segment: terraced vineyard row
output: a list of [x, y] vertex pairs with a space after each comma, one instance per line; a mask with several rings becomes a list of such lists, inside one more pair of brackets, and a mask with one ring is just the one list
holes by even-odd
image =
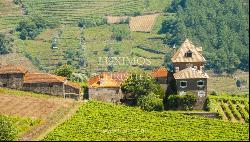
[[210, 111], [213, 111], [218, 112], [219, 116], [221, 119], [230, 121], [235, 122], [240, 122], [245, 123], [243, 122], [249, 123], [249, 102], [247, 98], [224, 98], [214, 97], [210, 96], [209, 101], [210, 99]]
[[63, 23], [72, 23], [78, 20], [82, 17], [84, 16], [97, 15], [118, 15], [131, 14], [138, 11], [140, 12], [143, 11], [144, 7], [144, 0], [44, 0], [40, 1], [34, 0], [23, 0], [23, 4], [27, 6], [28, 7], [28, 11], [33, 14], [38, 14], [42, 16], [46, 17], [50, 19], [55, 19], [59, 20]]

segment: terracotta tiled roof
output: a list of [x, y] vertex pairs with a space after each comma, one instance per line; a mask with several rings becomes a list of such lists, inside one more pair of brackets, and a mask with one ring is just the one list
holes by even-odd
[[115, 73], [103, 72], [101, 75], [97, 76], [95, 76], [89, 79], [88, 84], [89, 87], [104, 88], [116, 87], [120, 87], [121, 83], [130, 75], [128, 73], [114, 72]]
[[8, 65], [2, 65], [4, 66], [0, 66], [0, 74], [8, 74], [6, 73], [10, 74], [17, 73], [21, 73], [25, 74], [27, 71], [26, 69], [20, 66]]
[[24, 83], [53, 83], [62, 82], [62, 83], [66, 81], [67, 79], [64, 77], [62, 77], [50, 74], [44, 73], [27, 73], [24, 77]]
[[121, 23], [121, 22], [126, 20], [130, 18], [127, 16], [108, 16], [106, 17], [107, 19], [107, 23], [112, 24], [117, 24]]
[[187, 79], [202, 78], [209, 78], [209, 76], [204, 72], [190, 67], [188, 68], [187, 68], [178, 72], [174, 74], [174, 78], [177, 79]]
[[130, 22], [129, 23], [130, 29], [131, 31], [142, 32], [150, 32], [152, 29], [159, 14], [151, 14], [153, 15], [148, 15], [133, 17], [130, 18]]
[[159, 68], [154, 70], [151, 74], [151, 76], [156, 78], [159, 77], [167, 77], [168, 73], [168, 71], [165, 67], [161, 67]]
[[67, 81], [65, 85], [66, 85], [79, 89], [82, 87], [78, 84], [80, 83], [70, 82], [72, 81]]
[[[200, 52], [201, 50], [201, 48], [196, 48], [190, 40], [186, 39], [185, 41], [174, 55], [171, 59], [173, 63], [178, 62], [203, 62], [207, 61], [205, 59]], [[189, 52], [187, 51], [191, 51], [192, 53], [192, 57], [185, 57], [185, 53]]]

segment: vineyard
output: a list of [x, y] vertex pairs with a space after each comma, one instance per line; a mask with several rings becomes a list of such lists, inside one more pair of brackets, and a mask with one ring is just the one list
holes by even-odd
[[248, 98], [238, 97], [222, 96], [210, 96], [209, 99], [209, 107], [210, 111], [214, 112], [218, 112], [219, 116], [222, 120], [228, 121], [245, 123], [249, 123], [249, 102]]
[[202, 118], [203, 117], [182, 115], [175, 112], [145, 112], [139, 109], [120, 105], [108, 104], [96, 102], [88, 102], [81, 107], [71, 118], [60, 125], [45, 137], [44, 140], [108, 140], [121, 140], [125, 141], [134, 140], [204, 140], [248, 140], [249, 138], [248, 132], [249, 126], [245, 124], [226, 122], [214, 119]]
[[32, 14], [38, 14], [49, 19], [54, 20], [60, 20], [60, 22], [65, 24], [74, 23], [80, 19], [81, 17], [88, 16], [99, 15], [97, 16], [114, 15], [133, 15], [134, 13], [155, 12], [161, 12], [166, 6], [170, 4], [171, 0], [154, 0], [153, 2], [145, 0], [76, 0], [72, 1], [68, 0], [44, 0], [40, 1], [32, 0], [22, 0], [24, 5], [28, 7], [28, 12]]
[[[93, 72], [106, 71], [107, 67], [99, 64], [99, 57], [106, 57], [111, 54], [114, 57], [120, 57], [118, 56], [127, 57], [146, 57], [151, 59], [151, 66], [152, 66], [149, 70], [161, 65], [163, 61], [164, 55], [152, 53], [135, 47], [141, 45], [151, 49], [158, 50], [162, 52], [166, 52], [167, 48], [163, 45], [161, 40], [152, 41], [148, 38], [161, 37], [161, 36], [155, 34], [141, 33], [137, 33], [131, 32], [131, 37], [120, 42], [116, 42], [116, 41], [112, 39], [112, 25], [104, 25], [102, 26], [88, 28], [81, 32], [81, 30], [79, 27], [67, 26], [62, 26], [55, 29], [48, 29], [43, 32], [34, 40], [21, 40], [16, 37], [15, 44], [20, 47], [19, 52], [25, 53], [23, 54], [30, 59], [33, 60], [35, 65], [41, 67], [41, 69], [48, 71], [55, 69], [59, 63], [62, 64], [67, 63], [72, 65], [77, 68], [80, 73], [85, 73], [86, 71]], [[138, 66], [133, 66], [125, 65], [123, 66], [114, 66], [115, 71], [142, 69], [144, 67]], [[85, 46], [84, 53], [82, 55], [83, 49], [79, 47], [80, 39], [82, 35], [85, 39]], [[57, 45], [58, 49], [52, 49], [51, 45], [53, 38], [57, 38]], [[82, 66], [80, 61], [84, 58], [89, 64], [87, 67]], [[119, 27], [125, 28], [129, 30], [129, 26], [125, 24], [117, 25]], [[110, 52], [106, 52], [104, 49], [108, 46]], [[71, 55], [69, 55], [69, 51]], [[88, 55], [84, 57], [84, 55]]]

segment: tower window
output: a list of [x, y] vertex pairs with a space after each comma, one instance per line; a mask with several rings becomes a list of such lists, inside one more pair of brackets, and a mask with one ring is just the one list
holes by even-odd
[[192, 57], [192, 53], [190, 50], [184, 54], [186, 55], [184, 56], [188, 57]]

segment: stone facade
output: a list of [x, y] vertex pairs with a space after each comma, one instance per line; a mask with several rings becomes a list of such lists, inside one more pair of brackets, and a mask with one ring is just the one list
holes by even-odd
[[65, 87], [65, 93], [69, 93], [80, 94], [80, 89], [78, 88], [76, 88], [66, 84]]
[[23, 84], [23, 80], [24, 74], [22, 73], [15, 73], [11, 74], [0, 74], [0, 87], [4, 87], [14, 89], [22, 89]]
[[90, 100], [94, 100], [106, 102], [111, 102], [116, 103], [121, 102], [119, 101], [123, 98], [123, 94], [121, 92], [120, 88], [89, 88], [89, 98]]
[[58, 96], [63, 96], [64, 94], [64, 92], [63, 83], [24, 83], [23, 86], [23, 90], [28, 91], [33, 91], [31, 92], [46, 94]]
[[[205, 102], [207, 98], [207, 79], [203, 78], [199, 79], [180, 79], [176, 80], [176, 84], [177, 92], [178, 95], [184, 95], [188, 92], [190, 92], [194, 94], [196, 96], [197, 100], [196, 105], [195, 103], [194, 109], [203, 109], [204, 107]], [[187, 87], [181, 87], [181, 83], [182, 81], [187, 82]], [[204, 83], [204, 85], [202, 86], [200, 86], [196, 83], [199, 81], [203, 81]]]
[[6, 65], [0, 67], [0, 87], [6, 87], [6, 88], [22, 90], [27, 91], [33, 91], [31, 92], [46, 94], [58, 96], [64, 96], [64, 98], [66, 94], [75, 94], [76, 96], [80, 96], [80, 92], [81, 88], [79, 84], [68, 81], [67, 82], [67, 78], [54, 75], [45, 73], [30, 73], [25, 69], [21, 67], [12, 65]]

